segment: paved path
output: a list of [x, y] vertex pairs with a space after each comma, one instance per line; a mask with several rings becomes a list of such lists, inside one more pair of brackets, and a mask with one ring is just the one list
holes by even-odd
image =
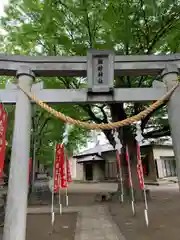
[[101, 205], [101, 206], [82, 207], [81, 210], [78, 215], [77, 227], [76, 229], [75, 240], [125, 240], [124, 236], [122, 234], [119, 230], [117, 226], [112, 220], [106, 208], [106, 207]]

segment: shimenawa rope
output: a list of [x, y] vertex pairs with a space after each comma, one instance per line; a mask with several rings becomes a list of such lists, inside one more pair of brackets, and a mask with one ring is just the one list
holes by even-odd
[[[99, 129], [104, 130], [113, 129], [128, 125], [138, 121], [144, 118], [153, 111], [157, 108], [164, 103], [164, 101], [168, 100], [169, 98], [175, 90], [179, 85], [179, 82], [175, 85], [175, 86], [171, 88], [168, 92], [155, 102], [149, 107], [139, 113], [138, 114], [118, 122], [103, 123], [99, 124], [93, 123], [84, 122], [79, 120], [77, 120], [65, 115], [62, 113], [57, 111], [42, 101], [37, 99], [34, 95], [29, 92], [26, 91], [22, 86], [18, 84], [17, 86], [32, 100], [39, 106], [57, 118], [69, 124], [77, 125], [87, 129]], [[179, 78], [177, 80], [179, 81]]]

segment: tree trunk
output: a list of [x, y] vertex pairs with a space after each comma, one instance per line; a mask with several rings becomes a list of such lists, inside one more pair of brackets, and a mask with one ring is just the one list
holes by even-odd
[[[131, 126], [127, 126], [119, 129], [117, 129], [119, 133], [119, 136], [121, 143], [123, 146], [121, 154], [121, 161], [122, 175], [123, 181], [124, 199], [132, 200], [131, 199], [131, 190], [129, 186], [129, 180], [128, 167], [127, 162], [125, 156], [126, 150], [126, 146], [128, 146], [129, 154], [131, 169], [132, 178], [134, 194], [135, 200], [142, 200], [144, 199], [142, 189], [141, 191], [140, 187], [137, 174], [137, 160], [136, 141], [132, 131]], [[127, 117], [125, 112], [124, 110], [123, 103], [116, 103], [110, 105], [112, 120], [113, 122], [117, 121], [121, 121]], [[115, 142], [112, 135], [111, 131], [107, 130], [109, 131], [104, 131], [104, 133], [113, 147], [115, 146]], [[119, 195], [122, 191], [120, 181], [119, 182], [117, 192]]]

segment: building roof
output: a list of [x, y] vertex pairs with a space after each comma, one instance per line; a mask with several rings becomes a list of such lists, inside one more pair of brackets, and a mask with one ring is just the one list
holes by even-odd
[[[106, 144], [98, 145], [94, 146], [96, 147], [90, 148], [79, 153], [73, 156], [76, 158], [82, 158], [83, 156], [96, 155], [96, 154], [101, 155], [101, 153], [105, 152], [114, 151], [114, 149], [112, 145], [108, 143]], [[172, 147], [172, 144], [164, 144], [166, 143], [159, 144], [147, 143], [143, 143], [142, 142], [141, 147], [151, 146], [156, 147]]]
[[112, 145], [110, 144], [105, 144], [101, 145], [96, 145], [95, 147], [91, 148], [90, 148], [79, 153], [74, 156], [75, 157], [83, 157], [81, 156], [96, 154], [104, 152], [112, 151], [114, 150]]
[[78, 163], [92, 161], [104, 161], [104, 159], [102, 157], [95, 154], [93, 155], [82, 156], [80, 159], [77, 160]]

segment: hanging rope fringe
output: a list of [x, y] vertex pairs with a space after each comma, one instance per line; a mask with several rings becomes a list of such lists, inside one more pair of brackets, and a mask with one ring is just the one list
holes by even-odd
[[[102, 124], [91, 123], [83, 122], [79, 120], [76, 120], [70, 117], [63, 114], [64, 113], [59, 112], [52, 108], [47, 104], [42, 101], [37, 99], [34, 95], [29, 92], [26, 91], [21, 85], [17, 85], [25, 94], [39, 106], [57, 118], [69, 124], [77, 125], [88, 129], [99, 129], [104, 130], [113, 129], [128, 125], [138, 121], [144, 118], [153, 111], [157, 108], [165, 102], [163, 101], [167, 101], [171, 95], [179, 85], [179, 82], [171, 89], [161, 98], [155, 102], [149, 107], [139, 113], [138, 114], [128, 118], [121, 121], [108, 123], [106, 124], [102, 123]], [[179, 76], [177, 80], [178, 81], [180, 80]]]

